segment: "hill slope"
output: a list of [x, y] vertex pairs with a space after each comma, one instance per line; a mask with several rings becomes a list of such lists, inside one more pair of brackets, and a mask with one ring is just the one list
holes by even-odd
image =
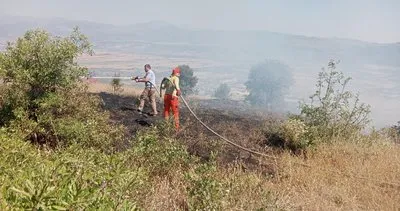
[[237, 61], [258, 61], [267, 58], [278, 59], [288, 63], [325, 61], [329, 58], [346, 59], [352, 64], [357, 63], [366, 63], [382, 65], [391, 65], [400, 66], [400, 44], [385, 44], [371, 43], [354, 40], [345, 39], [309, 37], [264, 31], [229, 31], [191, 30], [182, 28], [160, 21], [156, 21], [126, 26], [119, 26], [83, 21], [73, 21], [61, 19], [39, 19], [7, 16], [0, 19], [0, 37], [15, 37], [20, 35], [28, 29], [40, 27], [57, 34], [66, 34], [75, 26], [79, 26], [83, 32], [93, 39], [99, 49], [160, 54], [187, 55]]

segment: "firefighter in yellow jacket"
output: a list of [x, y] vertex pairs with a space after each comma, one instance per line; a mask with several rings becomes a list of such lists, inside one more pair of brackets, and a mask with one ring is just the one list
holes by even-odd
[[179, 98], [178, 98], [181, 94], [181, 92], [179, 84], [180, 71], [179, 67], [177, 67], [173, 69], [172, 74], [169, 78], [164, 78], [164, 79], [161, 85], [160, 89], [165, 89], [164, 102], [164, 119], [169, 120], [170, 113], [171, 109], [174, 117], [175, 127], [178, 131], [180, 126], [179, 123]]

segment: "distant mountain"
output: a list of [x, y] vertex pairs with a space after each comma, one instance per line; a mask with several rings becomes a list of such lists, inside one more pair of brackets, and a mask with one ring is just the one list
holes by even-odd
[[131, 52], [176, 56], [187, 56], [229, 61], [257, 62], [266, 58], [282, 60], [290, 65], [297, 65], [301, 63], [325, 63], [330, 59], [340, 59], [345, 64], [372, 64], [379, 65], [400, 66], [400, 43], [386, 44], [371, 43], [356, 40], [333, 38], [324, 38], [310, 37], [263, 31], [228, 31], [206, 30], [191, 30], [183, 28], [161, 21], [156, 21], [125, 26], [118, 26], [85, 21], [74, 21], [57, 18], [51, 19], [7, 16], [0, 18], [0, 39], [12, 39], [23, 34], [26, 30], [36, 28], [43, 28], [55, 34], [62, 35], [69, 34], [74, 26], [79, 26], [82, 32], [88, 35], [97, 48], [101, 50]]

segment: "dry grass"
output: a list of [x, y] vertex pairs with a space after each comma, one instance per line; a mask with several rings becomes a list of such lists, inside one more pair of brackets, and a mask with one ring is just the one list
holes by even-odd
[[187, 196], [185, 192], [184, 185], [178, 180], [169, 180], [164, 178], [160, 178], [159, 180], [155, 182], [153, 187], [151, 188], [149, 196], [146, 199], [144, 206], [149, 210], [182, 210], [187, 208], [187, 202], [186, 200]]
[[[272, 210], [387, 210], [400, 210], [400, 187], [385, 184], [385, 182], [395, 182], [400, 181], [400, 146], [375, 144], [367, 146], [361, 146], [357, 144], [342, 143], [335, 145], [323, 145], [309, 153], [310, 157], [306, 160], [285, 153], [280, 155], [278, 159], [278, 171], [273, 175], [267, 175], [258, 170], [244, 170], [241, 164], [233, 165], [229, 167], [219, 167], [217, 175], [218, 180], [222, 181], [224, 196], [221, 201], [221, 209], [226, 210], [255, 210], [259, 209]], [[297, 163], [306, 163], [309, 167]]]
[[[400, 209], [400, 186], [390, 185], [385, 182], [393, 182], [399, 185], [400, 177], [400, 147], [396, 145], [387, 145], [377, 144], [365, 145], [346, 143], [339, 143], [335, 145], [322, 145], [309, 154], [309, 158], [306, 160], [287, 154], [281, 155], [279, 159], [279, 170], [276, 174], [275, 178], [270, 178], [259, 175], [253, 178], [254, 182], [262, 186], [262, 189], [270, 190], [275, 198], [276, 207], [285, 209], [318, 210], [396, 210]], [[257, 203], [262, 199], [255, 194], [247, 193], [248, 187], [242, 196], [249, 195], [245, 201], [251, 200], [251, 203]], [[237, 177], [238, 173], [226, 173], [232, 177]], [[308, 167], [298, 164], [300, 163], [305, 163], [311, 167]]]
[[[258, 170], [247, 171], [243, 169], [241, 164], [234, 164], [229, 167], [219, 167], [215, 178], [222, 184], [220, 206], [221, 210], [358, 210], [399, 210], [400, 187], [383, 184], [384, 181], [400, 181], [400, 148], [396, 146], [390, 146], [374, 145], [361, 147], [353, 144], [340, 144], [338, 145], [325, 145], [316, 149], [306, 161], [288, 154], [282, 154], [278, 160], [279, 172], [272, 176], [263, 174]], [[175, 180], [160, 179], [152, 190], [145, 207], [151, 210], [179, 210], [186, 209], [187, 194], [184, 188], [188, 185]], [[295, 164], [304, 162], [311, 166], [310, 168]], [[370, 179], [360, 179], [361, 177]]]
[[[223, 185], [223, 197], [221, 201], [221, 210], [255, 210], [260, 209], [273, 210], [277, 209], [290, 210], [400, 210], [400, 145], [388, 142], [384, 136], [374, 140], [360, 140], [366, 137], [353, 137], [358, 140], [335, 141], [331, 144], [323, 144], [307, 152], [305, 156], [295, 156], [288, 152], [280, 153], [265, 149], [264, 152], [277, 156], [276, 160], [258, 158], [249, 156], [253, 159], [246, 158], [246, 153], [242, 153], [228, 146], [223, 145], [218, 141], [212, 141], [199, 130], [196, 138], [186, 139], [190, 147], [198, 149], [202, 147], [206, 151], [219, 150], [220, 152], [217, 158], [220, 164], [218, 168], [217, 178]], [[229, 136], [239, 138], [242, 145], [260, 150], [256, 145], [250, 146], [256, 140], [249, 140], [260, 136], [252, 133], [240, 134], [241, 128], [237, 125], [232, 125], [228, 131], [234, 132]], [[203, 139], [195, 145], [190, 145], [191, 141], [199, 138]], [[245, 144], [244, 136], [249, 136]]]
[[[100, 92], [112, 93], [112, 87], [110, 84], [100, 83], [88, 83], [88, 91], [91, 93], [102, 93]], [[140, 95], [143, 90], [136, 87], [124, 86], [123, 85], [123, 90], [121, 94], [121, 95], [126, 96], [136, 96]]]
[[[189, 151], [197, 155], [208, 157], [211, 151], [220, 151], [217, 157], [218, 165], [214, 178], [221, 186], [219, 204], [221, 210], [355, 210], [400, 210], [400, 187], [390, 183], [400, 184], [400, 146], [392, 142], [387, 136], [381, 135], [359, 136], [346, 140], [333, 140], [331, 144], [322, 144], [313, 149], [306, 152], [306, 156], [295, 156], [289, 153], [262, 147], [263, 136], [257, 128], [262, 127], [262, 122], [251, 121], [230, 115], [198, 110], [203, 119], [216, 130], [244, 146], [277, 156], [276, 160], [258, 158], [223, 144], [197, 124], [191, 124], [191, 117], [186, 117], [185, 130], [176, 138], [182, 143], [186, 145]], [[181, 177], [186, 172], [175, 172], [177, 177], [161, 178], [156, 179], [151, 187], [144, 203], [145, 208], [151, 210], [187, 210], [189, 197], [187, 191], [189, 184]], [[110, 85], [94, 84], [90, 87], [92, 92], [107, 91]], [[132, 89], [127, 92], [139, 94], [141, 90]]]
[[[198, 128], [196, 136], [185, 140], [189, 145], [196, 150], [202, 149], [206, 151], [216, 150], [220, 151], [217, 158], [220, 164], [217, 176], [218, 180], [223, 182], [224, 194], [221, 205], [224, 210], [251, 210], [264, 209], [269, 210], [273, 209], [294, 210], [400, 210], [400, 146], [394, 143], [385, 136], [361, 136], [353, 137], [353, 140], [339, 140], [329, 144], [323, 144], [307, 152], [305, 156], [295, 156], [287, 151], [283, 153], [269, 149], [263, 149], [266, 153], [277, 156], [276, 160], [256, 158], [237, 151], [229, 146], [221, 145], [220, 141], [212, 141]], [[247, 125], [224, 122], [216, 126], [216, 130], [223, 131], [225, 135], [250, 148], [262, 150], [256, 143], [261, 136], [254, 130], [243, 132]], [[197, 141], [197, 145], [190, 145], [193, 141]], [[201, 139], [199, 143], [197, 139]]]

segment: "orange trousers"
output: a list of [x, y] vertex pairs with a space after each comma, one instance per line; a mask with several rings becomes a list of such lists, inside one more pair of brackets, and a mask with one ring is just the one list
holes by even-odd
[[164, 97], [164, 117], [167, 121], [168, 120], [170, 115], [170, 111], [171, 109], [174, 116], [175, 128], [178, 130], [180, 126], [179, 123], [179, 101], [178, 97], [173, 96], [168, 94], [167, 93]]

